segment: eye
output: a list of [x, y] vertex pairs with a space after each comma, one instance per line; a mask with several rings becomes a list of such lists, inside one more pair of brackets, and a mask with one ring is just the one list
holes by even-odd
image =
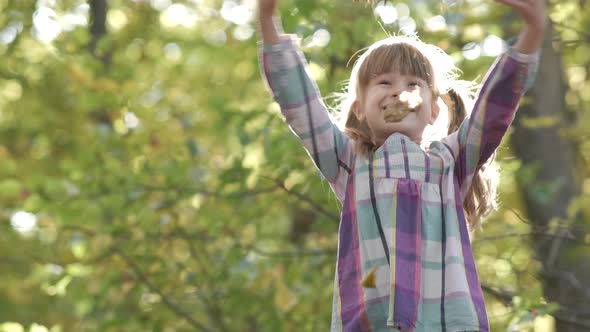
[[415, 90], [419, 88], [423, 88], [424, 86], [423, 82], [419, 80], [415, 80], [417, 81], [409, 81], [408, 84], [408, 88], [412, 90]]
[[387, 80], [382, 80], [377, 84], [382, 85], [391, 85], [391, 81]]

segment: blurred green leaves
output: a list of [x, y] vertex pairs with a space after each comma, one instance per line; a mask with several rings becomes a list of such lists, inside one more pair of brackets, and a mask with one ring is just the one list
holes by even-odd
[[[0, 1], [0, 162], [0, 210], [4, 221], [0, 233], [0, 323], [0, 331], [190, 331], [324, 331], [329, 327], [339, 204], [283, 121], [260, 79], [255, 38], [255, 1], [170, 1], [162, 0], [110, 1], [106, 19], [107, 35], [97, 42], [95, 56], [89, 52], [91, 11], [84, 1]], [[490, 34], [499, 35], [513, 28], [507, 25], [511, 14], [500, 7], [476, 2], [444, 3], [431, 1], [391, 2], [398, 18], [390, 24], [384, 24], [370, 6], [350, 1], [288, 1], [282, 2], [281, 11], [286, 31], [299, 33], [323, 94], [339, 91], [351, 68], [347, 64], [355, 52], [376, 40], [415, 23], [419, 35], [454, 55], [466, 78], [482, 77], [494, 57], [480, 56], [467, 61], [462, 48], [469, 42], [479, 49]], [[555, 308], [544, 303], [534, 274], [540, 266], [533, 260], [526, 240], [530, 227], [517, 212], [522, 210], [521, 195], [511, 179], [523, 176], [542, 199], [550, 201], [555, 183], [537, 184], [534, 169], [523, 169], [506, 147], [497, 159], [504, 166], [501, 210], [491, 216], [483, 234], [477, 234], [474, 245], [483, 284], [499, 287], [520, 299], [507, 307], [491, 293], [486, 293], [493, 331], [534, 319], [527, 310], [536, 310], [540, 315]], [[567, 134], [579, 141], [582, 166], [589, 162], [587, 107], [590, 100], [586, 34], [579, 30], [588, 25], [588, 7], [569, 0], [551, 6], [551, 17], [557, 22], [556, 45], [577, 45], [562, 50], [567, 69], [568, 104], [579, 119]], [[9, 223], [17, 212], [28, 212], [36, 217], [35, 230], [25, 237]], [[54, 39], [42, 41], [40, 31], [44, 21], [48, 29], [62, 25]], [[587, 184], [579, 207], [589, 206], [590, 188]], [[552, 125], [551, 119], [533, 119], [530, 126]]]

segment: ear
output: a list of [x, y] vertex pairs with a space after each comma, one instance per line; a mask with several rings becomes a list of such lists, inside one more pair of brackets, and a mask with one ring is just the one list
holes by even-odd
[[360, 104], [358, 100], [355, 100], [351, 106], [351, 109], [354, 113], [358, 121], [362, 121], [364, 119], [364, 115], [360, 107]]
[[434, 123], [438, 117], [440, 112], [440, 107], [437, 101], [434, 101], [432, 105], [431, 112], [431, 118], [429, 122], [430, 125], [434, 124]]

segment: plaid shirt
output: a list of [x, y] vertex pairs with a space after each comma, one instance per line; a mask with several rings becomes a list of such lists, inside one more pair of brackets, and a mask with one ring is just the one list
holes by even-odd
[[[290, 128], [299, 137], [312, 159], [343, 205], [340, 224], [337, 264], [335, 276], [331, 331], [391, 331], [395, 328], [404, 331], [489, 331], [486, 309], [472, 251], [462, 203], [475, 173], [496, 149], [513, 119], [519, 100], [534, 78], [539, 54], [528, 56], [511, 50], [499, 57], [486, 76], [471, 114], [462, 124], [458, 131], [439, 141], [435, 141], [425, 150], [402, 134], [394, 133], [367, 159], [354, 154], [352, 142], [331, 120], [317, 88], [307, 73], [305, 57], [291, 38], [274, 45], [264, 45], [260, 60], [263, 74]], [[376, 288], [362, 288], [363, 277], [376, 266]]]

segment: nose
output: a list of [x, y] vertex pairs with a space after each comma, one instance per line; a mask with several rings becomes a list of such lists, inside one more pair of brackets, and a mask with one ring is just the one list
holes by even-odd
[[400, 97], [404, 92], [413, 93], [414, 93], [421, 88], [417, 87], [413, 87], [403, 84], [395, 84], [391, 86], [390, 94], [392, 98], [399, 99]]
[[398, 99], [403, 91], [403, 89], [399, 86], [397, 85], [393, 85], [390, 92], [392, 97], [396, 99]]

